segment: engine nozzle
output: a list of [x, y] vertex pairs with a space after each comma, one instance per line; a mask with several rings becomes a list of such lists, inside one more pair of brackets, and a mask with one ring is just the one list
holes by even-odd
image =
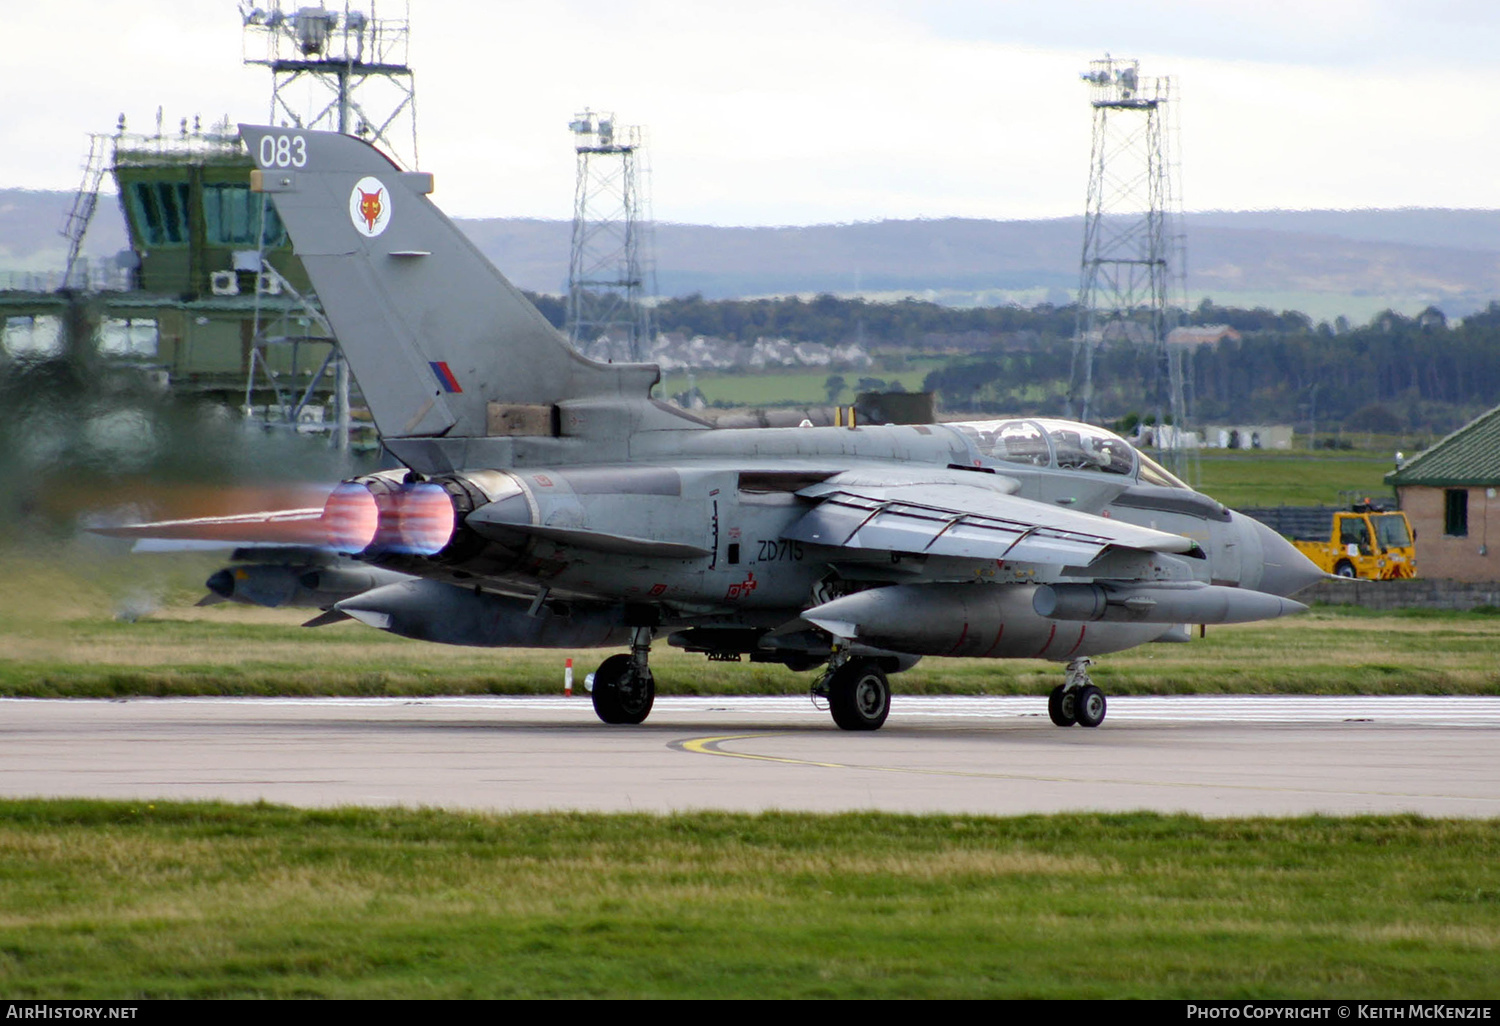
[[343, 482], [334, 489], [325, 504], [322, 519], [330, 546], [341, 552], [357, 555], [393, 554], [431, 556], [439, 554], [454, 540], [463, 514], [475, 506], [469, 489], [459, 480], [409, 482], [388, 472]]

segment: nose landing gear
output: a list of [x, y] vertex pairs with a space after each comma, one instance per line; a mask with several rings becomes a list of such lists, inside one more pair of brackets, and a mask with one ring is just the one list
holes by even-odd
[[1054, 724], [1063, 727], [1077, 725], [1090, 728], [1099, 726], [1106, 717], [1107, 703], [1104, 693], [1092, 683], [1087, 671], [1092, 661], [1086, 658], [1077, 658], [1068, 664], [1065, 682], [1054, 689], [1049, 695], [1048, 708], [1049, 716]]
[[828, 670], [813, 688], [814, 695], [827, 698], [832, 718], [841, 729], [853, 731], [874, 731], [882, 726], [889, 714], [891, 692], [887, 676], [876, 660], [835, 657]]

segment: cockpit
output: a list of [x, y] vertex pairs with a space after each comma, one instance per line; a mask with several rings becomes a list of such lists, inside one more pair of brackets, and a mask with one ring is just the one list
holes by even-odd
[[1096, 426], [1068, 421], [1044, 419], [1003, 420], [958, 422], [945, 425], [967, 436], [982, 457], [999, 462], [1045, 468], [1106, 473], [1138, 478], [1143, 483], [1168, 487], [1189, 488], [1186, 484], [1116, 434]]

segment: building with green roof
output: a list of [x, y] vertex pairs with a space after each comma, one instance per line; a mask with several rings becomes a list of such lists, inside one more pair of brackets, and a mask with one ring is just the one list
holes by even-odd
[[1500, 544], [1500, 411], [1495, 407], [1404, 463], [1384, 478], [1394, 489], [1415, 533], [1417, 562], [1424, 577], [1471, 581], [1500, 581], [1500, 559], [1491, 561], [1487, 537], [1493, 530]]

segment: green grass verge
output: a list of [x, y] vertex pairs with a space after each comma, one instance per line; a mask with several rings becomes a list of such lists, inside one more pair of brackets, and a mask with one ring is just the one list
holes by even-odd
[[1289, 505], [1340, 505], [1340, 491], [1353, 491], [1378, 498], [1390, 495], [1391, 491], [1382, 478], [1395, 467], [1391, 453], [1373, 454], [1369, 453], [1316, 455], [1294, 451], [1282, 453], [1202, 453], [1198, 460], [1198, 489], [1230, 507]]
[[1484, 998], [1500, 985], [1500, 822], [1401, 817], [1207, 820], [1148, 814], [998, 818], [869, 814], [491, 815], [391, 809], [296, 810], [262, 805], [0, 801], [0, 987], [11, 999], [130, 997], [1221, 997]]
[[[919, 391], [927, 375], [946, 364], [946, 359], [918, 357], [905, 360], [900, 369], [888, 370], [880, 366], [859, 370], [837, 369], [783, 370], [754, 373], [699, 371], [694, 373], [693, 380], [708, 403], [755, 406], [827, 404], [829, 399], [825, 384], [830, 376], [837, 375], [845, 378], [846, 388], [833, 400], [845, 404], [854, 402], [857, 381], [865, 376], [900, 383], [907, 391]], [[660, 390], [665, 394], [673, 394], [688, 389], [687, 372], [672, 372], [664, 380]]]

